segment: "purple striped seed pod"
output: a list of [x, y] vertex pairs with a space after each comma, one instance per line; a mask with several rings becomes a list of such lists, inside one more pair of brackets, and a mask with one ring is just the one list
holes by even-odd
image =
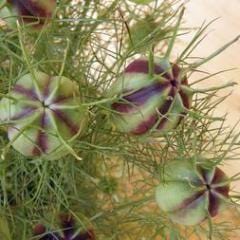
[[128, 65], [119, 79], [113, 83], [108, 94], [109, 97], [117, 96], [117, 100], [112, 103], [111, 107], [114, 111], [112, 115], [112, 122], [119, 131], [139, 135], [145, 134], [152, 130], [165, 131], [175, 128], [187, 112], [191, 105], [191, 101], [193, 93], [188, 86], [187, 78], [185, 76], [181, 76], [181, 70], [178, 65], [169, 63], [169, 61], [165, 59], [155, 59], [153, 66], [153, 74], [149, 73], [149, 61], [141, 58], [134, 61]]
[[195, 225], [200, 223], [208, 217], [214, 217], [224, 208], [225, 204], [229, 197], [229, 182], [224, 172], [217, 167], [210, 169], [203, 168], [202, 166], [198, 165], [194, 168], [191, 162], [173, 161], [164, 168], [164, 182], [159, 185], [156, 190], [156, 200], [161, 210], [167, 213], [170, 219], [174, 222], [185, 225]]
[[34, 27], [39, 28], [41, 28], [47, 22], [49, 18], [51, 18], [54, 11], [56, 7], [56, 0], [8, 0], [9, 3], [13, 6], [23, 22], [26, 23], [34, 24]]
[[75, 225], [75, 221], [71, 215], [67, 214], [62, 214], [60, 217], [60, 223], [61, 231], [49, 231], [45, 226], [41, 224], [37, 224], [34, 228], [33, 231], [34, 239], [41, 240], [96, 240], [94, 230], [90, 229], [86, 231], [78, 232], [76, 229]]
[[46, 156], [51, 159], [56, 159], [68, 153], [65, 143], [70, 144], [82, 131], [87, 119], [87, 108], [80, 107], [81, 99], [77, 84], [65, 77], [55, 76], [53, 77], [41, 72], [35, 72], [33, 75], [29, 74], [25, 75], [18, 80], [7, 96], [0, 101], [0, 122], [8, 124], [8, 137], [15, 149], [24, 155], [29, 157]]

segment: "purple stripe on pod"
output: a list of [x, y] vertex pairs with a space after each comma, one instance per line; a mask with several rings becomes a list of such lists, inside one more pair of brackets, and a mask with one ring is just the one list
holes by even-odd
[[[158, 109], [159, 111], [159, 113], [156, 112], [154, 115], [150, 116], [148, 120], [141, 123], [139, 125], [133, 132], [135, 134], [143, 134], [147, 132], [148, 130], [152, 129], [159, 119], [163, 118], [162, 119], [159, 124], [158, 123], [157, 129], [159, 129], [159, 127], [163, 127], [164, 124], [167, 120], [166, 116], [165, 118], [164, 116], [169, 110], [171, 106], [175, 92], [174, 88], [172, 88], [167, 98], [170, 97], [163, 105], [162, 107]], [[161, 115], [158, 114], [160, 113]], [[163, 116], [161, 116], [162, 114]]]
[[218, 197], [211, 191], [209, 191], [209, 203], [208, 210], [211, 217], [213, 217], [217, 215], [218, 213], [219, 208], [220, 204], [220, 200], [219, 197]]
[[167, 124], [167, 119], [168, 121], [167, 117], [163, 117], [165, 118], [162, 118], [157, 127], [158, 130], [163, 130], [164, 129], [166, 124]]
[[175, 93], [176, 95], [176, 92], [174, 88], [173, 87], [170, 91], [169, 95], [165, 98], [167, 99], [163, 105], [164, 106], [161, 106], [158, 110], [161, 115], [165, 115], [169, 110], [171, 106], [172, 102], [173, 104]]
[[179, 77], [180, 69], [178, 65], [176, 64], [172, 64], [172, 70], [173, 78], [178, 78]]
[[155, 114], [151, 116], [147, 119], [148, 120], [142, 122], [132, 131], [131, 131], [133, 134], [140, 135], [145, 133], [154, 126], [157, 121], [157, 115]]
[[58, 217], [60, 217], [61, 228], [63, 229], [62, 231], [65, 238], [63, 239], [72, 239], [72, 237], [74, 234], [74, 228], [75, 222], [73, 218], [74, 217], [68, 214], [62, 214]]
[[181, 90], [180, 89], [179, 94], [182, 100], [182, 102], [185, 108], [188, 109], [191, 107], [191, 103], [190, 102], [191, 98], [188, 98], [190, 97], [186, 94]]
[[[51, 9], [47, 9], [46, 7], [40, 5], [38, 1], [30, 0], [16, 0], [12, 2], [18, 7], [18, 8], [21, 13], [23, 12], [26, 13], [27, 16], [46, 17], [51, 17], [52, 12]], [[53, 3], [54, 5], [56, 1], [54, 0], [48, 0], [48, 1]]]
[[24, 22], [29, 23], [38, 23], [33, 27], [37, 28], [42, 27], [46, 22], [46, 20], [50, 18], [56, 6], [56, 0], [37, 1], [35, 0], [8, 0], [10, 4], [12, 4], [16, 9], [18, 13], [18, 14]]
[[68, 96], [60, 95], [62, 96], [57, 96], [52, 102], [52, 104], [55, 104], [63, 102], [67, 100], [72, 99], [72, 96]]
[[197, 192], [190, 197], [185, 199], [181, 204], [182, 205], [180, 205], [175, 209], [172, 211], [176, 211], [182, 209], [186, 209], [189, 205], [196, 204], [197, 206], [197, 200], [203, 196], [205, 194], [206, 194], [205, 190], [204, 190]]
[[[146, 60], [142, 59], [138, 59], [129, 64], [125, 70], [123, 71], [126, 73], [143, 73], [148, 74], [149, 72], [149, 62]], [[170, 80], [171, 78], [170, 74], [158, 64], [154, 64], [154, 74], [162, 74], [163, 77]]]
[[40, 126], [42, 128], [38, 130], [36, 140], [36, 145], [33, 150], [33, 152], [32, 152], [34, 156], [39, 156], [43, 153], [47, 153], [46, 152], [48, 148], [47, 144], [48, 142], [48, 138], [46, 133], [44, 129], [46, 126], [48, 122], [46, 114], [46, 112], [44, 111], [41, 117], [40, 122]]
[[53, 110], [52, 108], [52, 110], [56, 117], [57, 118], [65, 124], [69, 129], [72, 135], [73, 135], [77, 134], [79, 130], [79, 126], [74, 123], [67, 115], [68, 114], [66, 114], [60, 110], [55, 109]]
[[229, 185], [224, 185], [226, 186], [216, 187], [215, 186], [214, 191], [217, 192], [217, 193], [222, 195], [223, 196], [227, 198], [229, 197], [229, 193], [230, 187]]
[[[12, 1], [17, 10], [18, 13], [22, 18], [25, 22], [29, 22], [29, 23], [37, 21], [37, 20], [36, 16], [37, 17], [33, 12], [29, 11], [29, 9], [24, 6], [20, 0], [14, 0]], [[39, 18], [40, 24], [43, 24], [42, 20], [40, 19]]]
[[31, 99], [32, 100], [38, 100], [38, 97], [34, 90], [35, 89], [29, 89], [24, 87], [24, 86], [16, 84], [13, 89], [14, 92], [21, 94], [26, 97]]
[[217, 183], [219, 183], [227, 179], [226, 178], [226, 177], [224, 172], [220, 169], [216, 167], [214, 175], [212, 180], [212, 184]]
[[129, 103], [123, 102], [118, 101], [120, 102], [113, 103], [111, 106], [112, 108], [113, 109], [118, 112], [121, 113], [131, 113], [131, 112], [136, 110], [136, 105], [134, 105]]
[[134, 111], [136, 111], [136, 107], [140, 106], [144, 104], [152, 97], [159, 94], [167, 88], [168, 84], [165, 84], [155, 83], [151, 85], [143, 88], [123, 97], [123, 99], [126, 101], [121, 102], [117, 102], [112, 104], [112, 108], [117, 111], [123, 113], [128, 113]]
[[16, 121], [14, 120], [19, 120], [26, 117], [30, 116], [36, 108], [32, 107], [27, 107], [23, 109], [18, 113], [11, 118], [11, 120]]
[[152, 97], [159, 94], [164, 90], [166, 89], [168, 85], [167, 83], [163, 84], [157, 82], [153, 84], [142, 88], [140, 90], [136, 91], [133, 93], [129, 95], [122, 97], [129, 102], [133, 103], [133, 104], [138, 106], [143, 104], [147, 101]]

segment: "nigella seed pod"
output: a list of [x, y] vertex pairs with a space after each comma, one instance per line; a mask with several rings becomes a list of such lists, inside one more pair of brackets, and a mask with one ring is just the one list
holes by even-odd
[[192, 92], [188, 85], [186, 76], [182, 76], [181, 71], [178, 65], [169, 63], [169, 61], [165, 59], [155, 59], [152, 68], [153, 74], [150, 74], [149, 61], [141, 58], [134, 61], [128, 65], [120, 77], [114, 82], [109, 91], [108, 96], [117, 98], [118, 99], [111, 104], [111, 109], [113, 110], [112, 119], [113, 125], [120, 131], [137, 135], [148, 133], [150, 130], [165, 131], [175, 128], [180, 122], [183, 117], [187, 112], [191, 105], [192, 96]]
[[164, 175], [163, 177], [164, 181], [156, 188], [156, 200], [161, 210], [168, 213], [171, 220], [177, 223], [185, 225], [195, 225], [200, 223], [208, 217], [215, 217], [224, 207], [229, 197], [229, 182], [227, 177], [223, 171], [217, 167], [209, 169], [205, 168], [202, 166], [198, 165], [194, 167], [191, 162], [173, 161], [164, 168]]
[[8, 125], [8, 137], [13, 147], [22, 154], [29, 157], [46, 156], [51, 159], [58, 158], [68, 153], [66, 149], [66, 144], [70, 144], [82, 131], [87, 119], [87, 109], [81, 106], [81, 97], [76, 83], [63, 76], [50, 76], [44, 73], [35, 71], [34, 74], [27, 74], [20, 78], [6, 97], [1, 100], [0, 105], [0, 113], [1, 111], [0, 122]]
[[8, 0], [8, 1], [15, 9], [17, 13], [23, 22], [28, 23], [30, 23], [34, 25], [34, 27], [41, 27], [51, 18], [54, 11], [56, 7], [56, 0]]
[[61, 214], [60, 217], [60, 226], [61, 230], [59, 231], [53, 231], [49, 230], [43, 225], [42, 224], [38, 224], [34, 227], [33, 232], [34, 238], [35, 236], [37, 240], [95, 240], [95, 234], [93, 230], [91, 229], [84, 231], [79, 232], [76, 230], [74, 218], [71, 215], [67, 214]]

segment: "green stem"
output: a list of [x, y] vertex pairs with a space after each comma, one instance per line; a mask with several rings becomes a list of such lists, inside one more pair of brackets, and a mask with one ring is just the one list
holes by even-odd
[[152, 45], [149, 52], [149, 58], [148, 65], [149, 71], [149, 75], [151, 78], [154, 74], [154, 49], [153, 51], [154, 47]]
[[215, 73], [208, 75], [193, 82], [189, 84], [189, 86], [193, 86], [194, 85], [210, 78], [218, 75], [223, 73], [227, 73], [225, 72], [236, 70], [236, 68], [230, 68], [232, 69], [227, 69], [219, 71]]
[[166, 51], [165, 58], [167, 58], [168, 59], [170, 55], [174, 45], [177, 35], [180, 25], [182, 18], [184, 14], [185, 9], [184, 6], [181, 10], [177, 23], [175, 27], [175, 29], [172, 37], [170, 42], [168, 46], [167, 53]]
[[235, 82], [231, 82], [217, 87], [208, 88], [204, 89], [192, 89], [193, 93], [204, 93], [214, 91], [220, 90], [228, 87], [232, 87], [238, 84]]
[[239, 35], [232, 40], [214, 52], [207, 57], [199, 61], [192, 64], [190, 64], [190, 69], [195, 69], [204, 64], [210, 60], [217, 56], [229, 47], [240, 39], [240, 35]]
[[84, 103], [80, 105], [82, 106], [92, 106], [101, 104], [111, 102], [119, 98], [115, 97], [112, 97], [114, 98], [109, 98], [105, 99], [105, 98], [98, 101], [88, 103]]
[[54, 97], [56, 93], [60, 87], [62, 80], [61, 82], [63, 74], [66, 64], [66, 61], [70, 45], [70, 42], [68, 38], [67, 39], [67, 45], [64, 51], [63, 61], [61, 67], [59, 74], [59, 76], [56, 86], [53, 90], [49, 97], [49, 99], [55, 98]]
[[34, 69], [33, 68], [28, 56], [25, 46], [23, 42], [23, 36], [22, 34], [20, 25], [18, 21], [17, 22], [17, 27], [19, 38], [20, 47], [22, 51], [23, 57], [23, 58], [25, 61], [27, 65], [29, 71], [32, 77], [35, 88], [38, 95], [39, 96], [41, 95], [40, 86], [39, 88], [39, 83], [37, 82], [36, 73]]

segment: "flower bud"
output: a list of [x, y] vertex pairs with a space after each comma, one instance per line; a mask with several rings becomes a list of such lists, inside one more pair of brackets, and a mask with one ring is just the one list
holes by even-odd
[[34, 27], [42, 27], [52, 15], [56, 7], [56, 0], [8, 0], [8, 1], [15, 9], [17, 13], [23, 22], [28, 23], [34, 24]]
[[[130, 36], [127, 43], [129, 45], [130, 49], [133, 48], [137, 51], [142, 51], [146, 49], [148, 47], [149, 49], [149, 44], [154, 40], [155, 42], [158, 41], [160, 36], [157, 36], [155, 33], [154, 37], [150, 35], [156, 30], [157, 26], [158, 28], [158, 23], [150, 16], [148, 16], [143, 19], [138, 20], [131, 28], [130, 26]], [[165, 33], [163, 30], [160, 35], [165, 35]]]
[[192, 93], [188, 85], [187, 78], [181, 75], [181, 70], [178, 65], [169, 63], [169, 61], [165, 59], [156, 59], [152, 65], [153, 70], [153, 74], [150, 74], [149, 61], [145, 59], [137, 59], [128, 65], [120, 77], [112, 85], [108, 94], [111, 98], [117, 96], [117, 100], [112, 103], [111, 107], [114, 112], [112, 115], [112, 121], [116, 128], [120, 131], [139, 135], [147, 133], [151, 130], [165, 131], [175, 128], [179, 123], [191, 105]]
[[41, 72], [37, 72], [30, 74], [25, 75], [18, 80], [8, 95], [0, 101], [0, 110], [1, 114], [0, 119], [1, 123], [8, 123], [8, 137], [15, 149], [24, 155], [31, 157], [45, 155], [52, 159], [60, 157], [67, 154], [65, 142], [69, 143], [81, 133], [87, 117], [86, 109], [80, 106], [81, 100], [77, 84], [65, 77], [61, 76], [55, 76], [53, 77]]
[[156, 200], [161, 210], [168, 213], [171, 220], [177, 223], [185, 225], [195, 225], [200, 223], [208, 217], [215, 217], [224, 206], [227, 199], [228, 199], [229, 187], [228, 179], [222, 170], [217, 167], [208, 169], [198, 165], [194, 167], [191, 162], [173, 161], [164, 168], [163, 182], [156, 188]]

